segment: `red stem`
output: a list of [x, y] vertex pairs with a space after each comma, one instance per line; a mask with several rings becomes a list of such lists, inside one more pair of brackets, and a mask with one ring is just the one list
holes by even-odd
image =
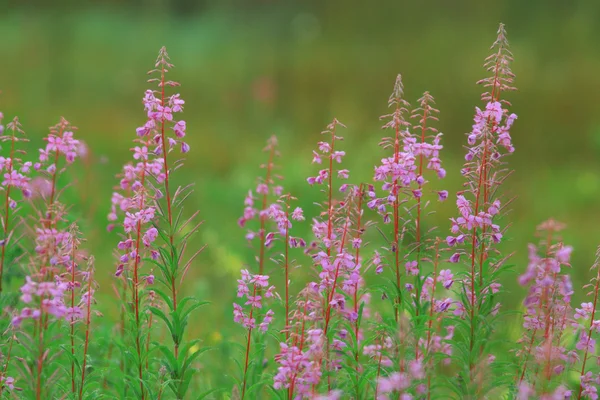
[[[248, 336], [246, 349], [245, 360], [245, 364], [243, 380], [243, 384], [242, 391], [241, 400], [243, 400], [245, 395], [247, 379], [247, 373], [249, 362], [249, 355], [251, 346], [251, 342], [252, 326], [248, 327]], [[252, 304], [249, 316], [249, 320], [251, 321], [253, 315], [254, 307]], [[253, 297], [255, 297], [257, 293], [257, 287], [258, 286], [254, 285], [253, 293]]]
[[83, 400], [83, 390], [86, 372], [87, 355], [89, 344], [89, 338], [91, 319], [91, 313], [92, 283], [92, 275], [91, 270], [88, 276], [88, 286], [87, 305], [86, 328], [84, 347], [83, 362], [81, 379], [81, 383], [79, 393], [79, 400]]
[[[416, 241], [420, 249], [421, 233], [421, 210], [422, 206], [421, 201], [421, 197], [417, 197], [417, 210], [416, 233]], [[428, 107], [424, 107], [421, 131], [421, 144], [425, 143], [426, 125], [427, 121]], [[422, 151], [419, 155], [419, 170], [418, 175], [422, 177], [423, 171], [423, 163], [424, 159]], [[422, 189], [422, 184], [419, 184], [419, 189]]]
[[[479, 210], [482, 187], [484, 193], [483, 200], [485, 205], [489, 201], [488, 196], [487, 168], [488, 146], [488, 140], [484, 132], [484, 147], [482, 157], [482, 164], [479, 172], [478, 183], [476, 194], [476, 199], [474, 211], [474, 215], [478, 215]], [[476, 276], [475, 272], [476, 256], [476, 244], [477, 228], [474, 226], [472, 234], [471, 269], [471, 330], [470, 351], [472, 351], [474, 344], [475, 300], [475, 282]], [[494, 75], [494, 79], [492, 87], [491, 100], [495, 101], [496, 97], [500, 95], [499, 78], [499, 56], [495, 68]], [[483, 263], [486, 251], [484, 242], [485, 226], [482, 230], [481, 249], [479, 264], [479, 275], [480, 285], [483, 285]], [[489, 124], [490, 118], [489, 116], [486, 124]]]
[[[333, 205], [333, 166], [336, 134], [336, 125], [334, 124], [331, 134], [331, 145], [329, 159], [328, 184], [328, 199], [327, 203], [328, 211], [328, 225], [327, 236], [328, 244], [327, 249], [328, 261], [330, 258], [333, 245], [331, 241], [333, 230], [333, 218], [334, 214]], [[329, 342], [327, 339], [327, 331], [329, 322], [330, 306], [330, 302], [335, 290], [336, 283], [339, 270], [339, 264], [336, 269], [334, 283], [332, 290], [327, 295], [327, 304], [323, 305], [326, 309], [324, 335], [327, 342], [326, 356], [329, 357]], [[330, 380], [328, 376], [328, 387], [330, 384]], [[344, 231], [344, 239], [346, 232], [346, 228]], [[319, 363], [322, 363], [322, 358]], [[313, 392], [315, 387], [313, 386]]]
[[[523, 380], [526, 372], [530, 354], [533, 347], [534, 342], [538, 329], [534, 328], [531, 338], [530, 342], [525, 353], [525, 358], [523, 362], [522, 371], [519, 380], [520, 384]], [[548, 258], [550, 254], [552, 241], [552, 231], [549, 231], [548, 234], [546, 248], [546, 258]], [[546, 293], [545, 291], [544, 291], [539, 303], [539, 312], [543, 311]]]
[[[328, 208], [328, 223], [327, 240], [331, 241], [332, 232], [333, 228], [333, 208], [332, 199], [333, 197], [332, 193], [333, 175], [333, 156], [336, 136], [335, 135], [336, 130], [334, 125], [331, 135], [331, 146], [329, 160], [328, 186], [328, 200], [327, 204]], [[331, 250], [332, 246], [330, 242], [330, 244], [327, 248], [327, 252], [328, 256], [331, 256]]]
[[[307, 314], [308, 300], [308, 293], [307, 291], [305, 299], [303, 312], [302, 317], [302, 321], [300, 337], [300, 341], [295, 343], [299, 345], [299, 352], [302, 353], [304, 344], [305, 327], [305, 323]], [[291, 383], [290, 385], [288, 397], [290, 400], [293, 399], [296, 376], [295, 372], [291, 379]]]
[[[72, 392], [74, 395], [76, 391], [75, 382], [75, 355], [74, 338], [75, 334], [74, 329], [75, 319], [73, 314], [71, 320], [70, 328], [71, 340], [71, 351], [72, 355], [71, 368], [71, 378]], [[75, 244], [73, 239], [71, 244], [72, 248], [72, 252], [71, 256], [72, 260], [71, 267], [72, 268], [71, 275], [71, 310], [74, 310], [75, 304], [75, 267], [76, 269], [75, 260]]]
[[[421, 237], [421, 220], [422, 204], [421, 200], [423, 184], [419, 183], [418, 187], [421, 194], [417, 199], [417, 212], [416, 227], [417, 261], [417, 267], [420, 272]], [[423, 107], [423, 113], [421, 131], [421, 145], [425, 142], [426, 127], [427, 125], [428, 108], [427, 105]], [[420, 276], [420, 273], [415, 278], [416, 283], [415, 286], [416, 291], [415, 306], [415, 313], [417, 317], [419, 316], [420, 302], [420, 293], [421, 289], [418, 281]], [[418, 176], [422, 178], [423, 172], [423, 165], [424, 159], [422, 151], [419, 155], [419, 168]], [[419, 353], [418, 339], [415, 344], [415, 359], [418, 359]]]
[[[338, 262], [336, 267], [333, 284], [332, 288], [328, 297], [328, 301], [326, 310], [325, 321], [324, 335], [327, 336], [328, 328], [330, 320], [331, 312], [331, 302], [335, 293], [336, 288], [339, 275], [339, 271], [341, 262]], [[350, 206], [348, 205], [347, 215], [341, 240], [339, 249], [339, 253], [342, 253], [344, 247], [348, 229], [349, 222]]]
[[[588, 337], [586, 345], [586, 348], [583, 360], [582, 367], [580, 375], [582, 378], [585, 374], [585, 370], [586, 364], [588, 357], [589, 347], [589, 343], [591, 339], [593, 324], [596, 312], [599, 289], [600, 283], [600, 269], [598, 269], [596, 280], [594, 295], [593, 310], [591, 316], [590, 322], [590, 326], [588, 332]], [[582, 399], [581, 398], [583, 387], [580, 381], [578, 399]]]
[[[134, 264], [133, 289], [133, 298], [136, 322], [136, 349], [139, 360], [138, 369], [138, 373], [140, 381], [141, 399], [145, 399], [144, 385], [143, 384], [142, 359], [141, 355], [142, 353], [140, 339], [139, 294], [139, 276], [138, 271], [140, 258], [139, 253], [141, 237], [141, 220], [137, 222], [136, 233], [137, 237], [136, 238], [135, 259]], [[146, 172], [146, 161], [144, 158], [143, 165], [143, 169], [141, 179], [141, 186], [144, 187]], [[142, 188], [140, 203], [140, 210], [144, 208], [145, 202], [144, 194]]]
[[[266, 221], [267, 217], [259, 215], [260, 223], [260, 229], [259, 233], [260, 237], [259, 260], [259, 274], [263, 275], [264, 270], [265, 248], [265, 243], [266, 239], [265, 230]], [[270, 144], [270, 150], [269, 157], [266, 169], [265, 185], [267, 185], [267, 192], [263, 193], [262, 202], [262, 206], [261, 210], [265, 210], [267, 208], [268, 196], [268, 186], [271, 180], [271, 175], [273, 162], [273, 158], [275, 153], [275, 148], [274, 144]]]
[[[3, 242], [0, 260], [0, 293], [2, 292], [3, 276], [3, 271], [5, 259], [5, 254], [7, 245], [9, 228], [10, 204], [10, 197], [11, 185], [8, 185], [6, 189], [5, 202], [5, 208], [3, 236], [4, 244]], [[11, 175], [13, 170], [14, 159], [15, 139], [15, 133], [13, 128], [12, 133], [11, 141], [10, 162], [8, 168], [8, 174]]]
[[[60, 152], [57, 148], [55, 154], [54, 171], [52, 177], [52, 186], [51, 191], [50, 200], [48, 204], [48, 219], [51, 227], [52, 221], [52, 211], [51, 209], [54, 204], [55, 197], [56, 193], [56, 188], [58, 172], [58, 164]], [[60, 135], [62, 136], [62, 127]]]
[[[393, 248], [395, 255], [395, 266], [397, 290], [400, 291], [401, 289], [400, 263], [399, 256], [399, 228], [400, 224], [399, 217], [399, 196], [398, 179], [395, 179], [393, 183], [393, 188], [392, 188], [395, 198], [393, 206], [394, 218], [394, 239]], [[397, 123], [395, 129], [394, 154], [394, 162], [396, 165], [399, 161], [400, 141], [400, 129]], [[395, 317], [396, 324], [399, 320], [399, 308], [401, 301], [401, 297], [399, 293], [396, 300]], [[400, 104], [397, 104], [396, 113], [400, 113]]]
[[[433, 284], [430, 304], [429, 317], [427, 339], [426, 349], [425, 352], [427, 356], [429, 355], [431, 340], [432, 329], [434, 309], [435, 297], [435, 293], [437, 285], [437, 271], [439, 263], [439, 249], [440, 239], [438, 238], [435, 243], [435, 257], [434, 261]], [[428, 380], [427, 387], [428, 399], [430, 398], [431, 392], [431, 376], [433, 375], [433, 371], [428, 371]]]
[[[361, 236], [362, 209], [363, 195], [363, 185], [362, 183], [359, 185], [358, 198], [359, 196], [357, 208], [358, 211], [357, 220], [356, 237], [358, 240]], [[354, 288], [354, 311], [358, 316], [358, 292], [359, 286], [357, 281]], [[355, 354], [355, 359], [357, 375], [357, 392], [358, 390], [358, 384], [359, 356], [358, 351]], [[359, 262], [360, 252], [360, 246], [356, 247], [355, 260], [355, 266], [358, 266]], [[358, 318], [355, 324], [355, 339], [358, 347], [358, 335], [359, 331]]]
[[[289, 226], [286, 222], [285, 237], [285, 294], [285, 329], [286, 343], [289, 338], [290, 333], [289, 318]], [[289, 194], [286, 203], [286, 221], [290, 222], [289, 221]]]
[[[165, 135], [165, 121], [163, 117], [161, 120], [161, 135], [162, 151], [165, 174], [164, 184], [167, 206], [167, 210], [169, 226], [169, 237], [171, 258], [174, 258], [173, 248], [174, 240], [171, 193], [169, 187], [169, 177], [170, 175], [167, 156], [168, 152], [168, 144]], [[171, 277], [171, 291], [173, 303], [173, 310], [175, 314], [177, 311], [177, 290], [175, 282], [175, 271]], [[164, 62], [161, 66], [161, 107], [165, 107], [165, 69]], [[179, 343], [174, 343], [174, 353], [176, 360], [178, 357]], [[152, 319], [149, 322], [149, 327], [151, 327]], [[147, 336], [150, 337], [150, 331]]]

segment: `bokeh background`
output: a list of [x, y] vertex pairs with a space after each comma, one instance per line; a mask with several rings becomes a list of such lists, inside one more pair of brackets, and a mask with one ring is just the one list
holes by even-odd
[[[347, 164], [356, 180], [370, 181], [373, 167], [384, 153], [377, 145], [383, 134], [378, 116], [383, 115], [397, 73], [403, 74], [407, 99], [413, 103], [426, 89], [432, 93], [441, 112], [438, 127], [445, 134], [443, 160], [449, 175], [443, 184], [452, 194], [460, 189], [465, 140], [481, 91], [474, 82], [486, 76], [482, 66], [500, 21], [505, 23], [515, 59], [513, 66], [518, 91], [507, 96], [519, 117], [512, 131], [516, 150], [509, 163], [516, 171], [503, 188], [509, 197], [516, 196], [508, 219], [512, 224], [505, 249], [513, 252], [517, 271], [525, 269], [527, 242], [534, 240], [535, 226], [551, 216], [569, 225], [563, 239], [574, 245], [573, 276], [576, 287], [584, 284], [600, 238], [600, 99], [600, 2], [594, 0], [570, 2], [554, 0], [460, 1], [401, 1], [313, 0], [301, 1], [252, 0], [12, 1], [0, 1], [0, 108], [8, 119], [17, 114], [36, 149], [50, 126], [63, 116], [79, 127], [78, 135], [90, 146], [90, 158], [76, 169], [72, 186], [66, 195], [80, 217], [90, 251], [95, 254], [102, 288], [100, 306], [108, 319], [114, 316], [111, 288], [114, 263], [111, 254], [118, 238], [104, 230], [114, 176], [128, 159], [135, 128], [145, 121], [141, 100], [147, 87], [145, 72], [151, 68], [160, 46], [166, 46], [176, 67], [170, 77], [181, 82], [191, 151], [186, 167], [178, 171], [179, 183], [194, 182], [197, 188], [187, 208], [199, 208], [205, 222], [195, 243], [208, 245], [186, 280], [186, 292], [214, 302], [192, 323], [191, 332], [213, 346], [243, 333], [232, 326], [230, 312], [238, 270], [253, 259], [237, 223], [247, 190], [254, 187], [264, 155], [260, 152], [270, 134], [278, 135], [281, 148], [280, 169], [287, 187], [311, 213], [312, 202], [321, 200], [318, 190], [307, 185], [304, 179], [316, 169], [310, 164], [311, 152], [323, 128], [334, 116], [345, 123]], [[440, 208], [435, 220], [444, 237], [456, 208], [451, 200]], [[512, 275], [507, 283], [510, 290], [520, 293]]]

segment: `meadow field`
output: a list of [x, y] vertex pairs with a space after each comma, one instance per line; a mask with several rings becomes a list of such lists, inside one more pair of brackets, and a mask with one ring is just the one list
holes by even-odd
[[376, 4], [337, 0], [329, 2], [235, 1], [142, 1], [76, 4], [7, 2], [0, 16], [0, 106], [2, 131], [0, 214], [3, 229], [1, 286], [0, 398], [70, 399], [101, 398], [185, 399], [294, 398], [362, 399], [487, 398], [534, 399], [597, 398], [598, 370], [595, 345], [600, 174], [600, 74], [600, 6], [595, 2], [446, 2], [415, 3], [383, 1]]

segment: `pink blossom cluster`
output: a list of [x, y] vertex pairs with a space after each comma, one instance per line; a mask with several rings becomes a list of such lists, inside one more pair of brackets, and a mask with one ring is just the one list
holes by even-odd
[[[151, 139], [148, 144], [148, 148], [154, 147], [152, 151], [157, 156], [163, 154], [163, 146], [167, 146], [167, 153], [170, 153], [175, 147], [179, 147], [182, 153], [186, 153], [190, 150], [190, 146], [186, 142], [182, 140], [186, 135], [186, 130], [187, 126], [185, 120], [176, 120], [176, 114], [183, 112], [183, 106], [185, 102], [179, 93], [168, 96], [165, 95], [165, 87], [178, 87], [179, 83], [165, 79], [165, 75], [173, 66], [169, 61], [169, 57], [164, 46], [160, 51], [155, 64], [155, 69], [149, 72], [149, 74], [160, 74], [160, 78], [152, 78], [148, 82], [158, 82], [159, 90], [146, 90], [143, 100], [144, 108], [147, 114], [147, 119], [143, 126], [137, 128], [136, 130], [138, 137], [147, 137]], [[134, 157], [139, 158], [143, 158], [149, 149], [140, 148]]]
[[312, 393], [311, 388], [315, 385], [319, 384], [322, 374], [321, 367], [321, 363], [324, 353], [324, 347], [325, 341], [322, 329], [315, 328], [306, 331], [306, 337], [302, 343], [293, 345], [289, 345], [284, 342], [280, 343], [280, 352], [275, 357], [275, 361], [279, 364], [274, 380], [273, 388], [278, 389], [294, 387], [297, 398], [312, 398]]
[[[346, 169], [334, 168], [334, 164], [341, 164], [343, 159], [346, 155], [345, 151], [336, 150], [336, 142], [342, 141], [343, 137], [336, 135], [337, 126], [346, 127], [340, 122], [336, 118], [328, 125], [326, 130], [321, 133], [324, 135], [330, 135], [331, 138], [329, 142], [323, 141], [318, 142], [317, 150], [313, 150], [313, 158], [312, 162], [315, 164], [322, 164], [326, 159], [325, 168], [318, 171], [316, 176], [307, 178], [307, 182], [311, 185], [320, 185], [324, 184], [331, 185], [334, 173], [340, 179], [349, 179], [349, 171]], [[343, 192], [349, 186], [342, 184], [339, 190]]]
[[[411, 399], [418, 398], [427, 393], [427, 387], [424, 382], [427, 368], [433, 368], [432, 362], [433, 358], [440, 359], [442, 365], [451, 365], [453, 352], [451, 343], [454, 336], [454, 326], [448, 325], [444, 336], [440, 332], [432, 333], [428, 338], [420, 338], [418, 342], [419, 353], [416, 358], [402, 364], [408, 366], [399, 372], [392, 372], [388, 375], [379, 377], [377, 381], [377, 399], [386, 400], [392, 398]], [[383, 367], [393, 367], [393, 362], [388, 358], [388, 354], [393, 354], [394, 345], [392, 339], [388, 337], [382, 344], [365, 346], [365, 353], [378, 362]], [[398, 396], [391, 396], [394, 392]], [[410, 393], [416, 393], [416, 397]]]
[[381, 340], [376, 341], [376, 343], [372, 344], [365, 345], [363, 348], [363, 354], [367, 356], [376, 363], [380, 363], [381, 366], [389, 368], [393, 366], [393, 362], [390, 358], [390, 355], [394, 346], [394, 344], [391, 337], [387, 336]]
[[596, 400], [599, 398], [598, 391], [598, 387], [600, 387], [600, 374], [589, 371], [580, 377], [581, 391], [581, 397], [585, 399]]
[[540, 394], [542, 395], [537, 394], [534, 386], [524, 381], [518, 385], [518, 391], [516, 397], [517, 400], [527, 400], [531, 399], [548, 400], [560, 400], [571, 399], [573, 395], [573, 392], [563, 385], [560, 385], [550, 393]]
[[[65, 208], [57, 200], [56, 177], [59, 172], [57, 164], [63, 156], [67, 164], [72, 163], [77, 155], [77, 148], [80, 142], [73, 137], [73, 127], [63, 118], [58, 124], [50, 129], [50, 133], [46, 139], [47, 143], [46, 147], [40, 150], [40, 162], [36, 164], [35, 168], [53, 176], [51, 187], [51, 196], [44, 199], [45, 212], [37, 225], [33, 227], [35, 244], [30, 273], [21, 289], [21, 300], [26, 306], [13, 319], [13, 325], [19, 327], [24, 319], [38, 319], [46, 315], [51, 315], [59, 319], [63, 318], [71, 323], [83, 316], [79, 302], [70, 306], [65, 304], [65, 295], [81, 286], [81, 282], [70, 278], [75, 276], [86, 278], [88, 273], [78, 271], [76, 261], [72, 258], [77, 255], [76, 248], [78, 241], [74, 236], [71, 227], [68, 231], [64, 227]], [[3, 168], [13, 169], [19, 161], [2, 158], [0, 162]], [[20, 171], [28, 173], [32, 163], [21, 163]], [[21, 131], [17, 121], [13, 121], [11, 131]], [[8, 187], [14, 186], [22, 188], [21, 184], [9, 182]], [[16, 170], [12, 169], [13, 176]]]
[[[515, 114], [508, 114], [508, 110], [503, 108], [501, 102], [493, 100], [487, 103], [484, 111], [476, 107], [473, 127], [467, 138], [468, 148], [465, 158], [466, 164], [462, 171], [467, 180], [467, 190], [458, 194], [456, 203], [460, 216], [456, 218], [451, 218], [453, 236], [447, 236], [447, 244], [452, 247], [463, 244], [465, 240], [471, 241], [472, 236], [478, 230], [482, 233], [483, 239], [489, 239], [494, 243], [499, 243], [503, 236], [501, 227], [494, 222], [494, 218], [501, 212], [501, 201], [493, 198], [494, 189], [502, 183], [503, 177], [495, 171], [500, 162], [502, 155], [501, 148], [508, 153], [514, 152], [509, 131], [517, 117]], [[451, 256], [450, 261], [456, 263], [460, 260], [460, 249]], [[468, 200], [469, 195], [474, 199]], [[476, 241], [482, 240], [481, 236]]]
[[282, 178], [275, 174], [275, 170], [274, 158], [278, 155], [277, 146], [278, 142], [275, 136], [269, 138], [266, 147], [262, 150], [268, 154], [268, 161], [260, 167], [265, 170], [265, 177], [259, 177], [257, 185], [254, 191], [249, 190], [245, 198], [243, 215], [238, 220], [238, 225], [243, 228], [246, 227], [248, 222], [255, 220], [261, 221], [257, 230], [248, 229], [246, 236], [247, 241], [251, 241], [256, 238], [260, 238], [266, 242], [265, 222], [275, 210], [283, 211], [280, 203], [272, 198], [278, 199], [283, 193], [283, 187], [276, 182]]
[[[288, 209], [289, 196], [283, 196], [278, 202], [270, 205], [267, 210], [267, 216], [276, 223], [277, 228], [277, 232], [270, 232], [266, 234], [265, 241], [265, 246], [270, 247], [278, 234], [285, 241], [286, 236], [288, 236], [288, 244], [290, 248], [306, 247], [306, 242], [302, 238], [289, 235], [289, 232], [292, 227], [292, 220], [297, 221], [305, 221], [303, 211], [300, 207], [296, 207], [291, 214]], [[284, 212], [284, 206], [286, 209]]]
[[[132, 150], [134, 162], [124, 166], [120, 182], [119, 191], [113, 193], [111, 201], [111, 210], [107, 219], [112, 222], [117, 220], [119, 214], [123, 214], [122, 224], [125, 237], [119, 242], [118, 247], [120, 254], [116, 272], [117, 276], [121, 275], [128, 263], [140, 264], [142, 250], [147, 250], [153, 259], [158, 259], [158, 251], [152, 247], [158, 236], [158, 229], [153, 225], [156, 215], [155, 201], [163, 197], [163, 193], [157, 188], [151, 184], [151, 179], [158, 183], [164, 182], [168, 173], [165, 168], [163, 150], [163, 138], [169, 141], [168, 153], [185, 135], [185, 121], [173, 122], [172, 130], [176, 138], [166, 135], [165, 125], [172, 122], [174, 113], [182, 112], [184, 102], [178, 94], [166, 98], [162, 97], [157, 98], [154, 91], [148, 90], [143, 100], [148, 117], [148, 121], [144, 124], [145, 129], [137, 128], [137, 134], [136, 145]], [[181, 150], [185, 153], [190, 149], [185, 143], [181, 141]], [[147, 275], [146, 280], [150, 285], [153, 281], [153, 275]], [[159, 62], [165, 62], [166, 53], [159, 56]], [[164, 83], [170, 86], [177, 86], [174, 82], [169, 82]]]
[[57, 171], [58, 167], [57, 163], [63, 157], [68, 164], [73, 163], [78, 154], [80, 141], [74, 138], [73, 127], [62, 117], [60, 122], [50, 129], [49, 135], [45, 138], [46, 144], [45, 148], [39, 150], [39, 161], [33, 165], [36, 170], [45, 169], [48, 173], [53, 174]]
[[[180, 94], [174, 94], [166, 98], [162, 97], [156, 97], [156, 91], [151, 90], [147, 90], [143, 99], [143, 103], [148, 118], [144, 125], [136, 129], [136, 132], [139, 137], [145, 137], [147, 136], [152, 138], [151, 145], [154, 147], [152, 151], [156, 156], [162, 154], [163, 146], [163, 133], [168, 147], [168, 152], [171, 152], [174, 148], [178, 147], [182, 153], [187, 153], [190, 149], [189, 145], [182, 140], [186, 135], [186, 120], [174, 120], [174, 114], [183, 112], [183, 108], [184, 100], [180, 98]], [[138, 148], [134, 156], [136, 159], [147, 158], [148, 148]], [[167, 82], [166, 85], [176, 86], [174, 82]]]
[[0, 168], [3, 178], [0, 184], [7, 193], [8, 206], [12, 209], [17, 208], [17, 200], [11, 196], [12, 188], [20, 190], [24, 198], [30, 198], [32, 194], [29, 175], [32, 171], [33, 162], [28, 161], [24, 162], [19, 156], [20, 150], [16, 149], [17, 143], [27, 141], [18, 119], [14, 118], [6, 127], [10, 133], [4, 131], [4, 127], [1, 123], [2, 116], [0, 112], [0, 142], [10, 142], [10, 146], [11, 150], [8, 157], [0, 157]]
[[[392, 148], [392, 155], [381, 160], [381, 164], [375, 167], [374, 174], [374, 180], [382, 183], [382, 190], [386, 193], [385, 197], [377, 198], [373, 189], [369, 191], [370, 200], [368, 206], [373, 209], [377, 209], [387, 224], [392, 218], [386, 207], [401, 203], [400, 196], [404, 193], [410, 198], [420, 199], [423, 195], [423, 187], [426, 182], [422, 164], [426, 163], [425, 168], [435, 172], [439, 178], [445, 178], [446, 172], [441, 163], [440, 152], [443, 148], [441, 141], [442, 134], [437, 132], [433, 127], [427, 126], [427, 119], [438, 119], [431, 113], [438, 113], [431, 105], [433, 99], [427, 92], [420, 100], [421, 107], [414, 110], [412, 118], [420, 118], [420, 124], [411, 129], [409, 122], [405, 120], [404, 114], [408, 112], [409, 104], [403, 98], [403, 87], [400, 74], [398, 75], [393, 92], [388, 103], [390, 107], [394, 107], [394, 111], [390, 114], [382, 116], [381, 119], [390, 119], [382, 128], [391, 129], [396, 132], [394, 137], [385, 137], [380, 144], [383, 148]], [[447, 191], [439, 191], [438, 195], [439, 201], [447, 199]], [[422, 135], [419, 139], [413, 131], [422, 130]], [[435, 135], [428, 135], [431, 131]]]
[[33, 304], [34, 307], [24, 307], [19, 314], [13, 317], [12, 322], [13, 326], [19, 327], [24, 319], [38, 319], [43, 315], [51, 315], [59, 319], [64, 318], [70, 322], [73, 316], [81, 315], [81, 309], [68, 307], [64, 304], [64, 297], [65, 293], [68, 289], [68, 285], [60, 280], [45, 282], [37, 282], [28, 276], [25, 283], [21, 288], [21, 300], [25, 305]]
[[442, 357], [442, 364], [450, 366], [452, 354], [453, 356], [452, 340], [454, 336], [455, 327], [451, 325], [445, 326], [446, 334], [434, 333], [428, 338], [421, 338], [419, 341], [419, 345], [422, 350], [421, 353], [423, 356], [428, 355], [435, 354]]
[[[510, 130], [514, 122], [517, 118], [517, 115], [513, 113], [509, 114], [508, 110], [504, 109], [499, 101], [493, 101], [486, 104], [485, 110], [482, 111], [478, 106], [476, 109], [472, 130], [468, 137], [469, 150], [465, 158], [467, 161], [471, 161], [477, 156], [482, 154], [486, 145], [486, 140], [493, 140], [495, 144], [504, 148], [509, 154], [515, 151], [510, 134]], [[494, 159], [500, 157], [500, 153], [490, 153]], [[490, 151], [489, 146], [485, 151]]]
[[[493, 217], [499, 214], [501, 205], [499, 200], [495, 200], [489, 206], [486, 211], [475, 212], [471, 201], [466, 199], [464, 195], [458, 195], [456, 203], [461, 216], [457, 218], [451, 218], [451, 233], [457, 236], [447, 236], [446, 240], [447, 244], [451, 247], [464, 244], [465, 240], [470, 237], [470, 235], [475, 228], [482, 230], [486, 228], [491, 228], [486, 232], [486, 236], [491, 238], [494, 243], [499, 243], [503, 236], [499, 225], [493, 223]], [[451, 262], [456, 263], [459, 261], [461, 253], [456, 251], [450, 258]]]
[[[5, 376], [0, 376], [0, 386], [2, 386], [9, 389], [10, 390], [14, 390], [16, 389], [15, 384], [15, 379], [12, 377], [8, 376], [4, 377]], [[0, 124], [0, 131], [2, 130], [1, 127], [2, 127]]]
[[[269, 286], [269, 276], [256, 274], [250, 274], [248, 270], [241, 270], [241, 279], [238, 280], [237, 297], [246, 300], [242, 305], [235, 303], [233, 305], [234, 322], [239, 323], [247, 329], [251, 330], [257, 327], [257, 323], [258, 310], [262, 309], [264, 300], [277, 296], [274, 285]], [[274, 312], [270, 309], [262, 316], [262, 320], [258, 325], [259, 329], [263, 332], [267, 332], [269, 326], [273, 320]]]
[[[445, 177], [445, 170], [441, 167], [441, 163], [439, 157], [439, 152], [443, 147], [440, 143], [442, 133], [435, 136], [432, 143], [426, 143], [417, 142], [417, 138], [407, 129], [402, 132], [402, 137], [403, 147], [394, 155], [381, 160], [381, 165], [375, 167], [374, 181], [383, 182], [382, 189], [389, 194], [384, 198], [372, 200], [368, 205], [372, 208], [378, 207], [380, 212], [385, 211], [385, 206], [393, 204], [403, 189], [410, 190], [411, 197], [418, 198], [422, 196], [422, 189], [410, 185], [422, 186], [426, 182], [424, 177], [417, 174], [418, 170], [416, 161], [420, 154], [428, 160], [427, 168], [435, 171], [440, 178]], [[439, 197], [444, 197], [443, 192]]]
[[[523, 327], [527, 330], [543, 330], [547, 328], [547, 324], [557, 324], [564, 329], [567, 320], [556, 319], [565, 314], [566, 310], [570, 308], [570, 304], [573, 288], [569, 275], [561, 272], [563, 266], [570, 266], [569, 261], [572, 248], [568, 246], [563, 246], [549, 252], [540, 257], [536, 245], [529, 244], [529, 262], [526, 272], [519, 277], [519, 285], [529, 286], [529, 290], [524, 302], [525, 310]], [[550, 318], [540, 313], [542, 307], [552, 313]]]
[[[569, 325], [573, 325], [571, 314], [571, 297], [574, 292], [569, 274], [563, 272], [563, 267], [570, 267], [570, 259], [572, 248], [561, 243], [553, 243], [552, 238], [562, 229], [561, 225], [549, 220], [537, 228], [542, 236], [547, 238], [541, 249], [531, 243], [529, 247], [529, 263], [525, 272], [519, 278], [519, 284], [529, 287], [527, 296], [524, 301], [525, 311], [523, 317], [523, 327], [526, 332], [522, 340], [523, 348], [517, 352], [523, 361], [522, 369], [527, 369], [529, 357], [545, 371], [547, 376], [557, 376], [570, 369], [579, 358], [575, 351], [565, 347], [561, 341], [554, 340], [554, 335], [548, 335], [550, 331], [561, 335]], [[577, 350], [584, 350], [589, 346], [593, 347], [595, 343], [587, 338], [585, 331], [576, 345]], [[534, 385], [526, 379], [521, 379], [521, 383], [526, 382], [529, 386], [523, 385], [524, 398], [530, 395], [527, 388]], [[582, 318], [586, 313], [586, 306], [576, 312]], [[541, 394], [547, 395], [547, 391]]]
[[443, 313], [449, 310], [452, 306], [459, 307], [459, 302], [457, 302], [451, 298], [440, 299], [434, 298], [434, 293], [439, 294], [434, 286], [440, 283], [445, 290], [451, 290], [454, 283], [454, 275], [448, 268], [440, 271], [437, 277], [435, 278], [431, 276], [424, 277], [421, 292], [421, 301], [432, 303], [434, 313]]
[[[387, 376], [381, 377], [377, 380], [378, 394], [377, 400], [387, 400], [391, 398], [397, 398], [403, 400], [411, 400], [416, 397], [406, 391], [415, 385], [415, 391], [417, 395], [422, 395], [426, 393], [426, 386], [423, 384], [418, 384], [417, 382], [424, 379], [425, 375], [424, 366], [420, 360], [413, 360], [408, 363], [408, 369], [404, 372], [394, 372]], [[398, 393], [398, 396], [394, 397], [389, 396], [394, 393]]]
[[[321, 218], [313, 218], [312, 230], [316, 240], [309, 248], [314, 265], [320, 268], [318, 282], [311, 282], [308, 287], [316, 294], [326, 297], [325, 308], [336, 311], [350, 321], [357, 321], [357, 312], [346, 304], [347, 295], [352, 296], [362, 282], [360, 261], [353, 252], [361, 247], [362, 241], [360, 235], [352, 238], [352, 213], [363, 212], [351, 209], [358, 196], [363, 195], [356, 186], [344, 183], [339, 187], [339, 192], [347, 192], [345, 199], [338, 202], [333, 197], [333, 176], [335, 163], [341, 163], [345, 152], [335, 150], [335, 144], [344, 139], [336, 133], [338, 126], [345, 127], [335, 118], [321, 134], [330, 136], [330, 142], [318, 142], [318, 149], [312, 162], [321, 163], [323, 159], [329, 159], [328, 168], [320, 171], [317, 177], [308, 179], [308, 184], [325, 184], [328, 198], [322, 206], [328, 211], [321, 213]], [[348, 170], [338, 170], [338, 178], [347, 179]]]
[[[135, 168], [125, 167], [125, 173], [121, 182], [122, 193], [113, 192], [111, 211], [109, 215], [109, 220], [114, 221], [118, 219], [118, 213], [123, 213], [122, 225], [125, 236], [119, 243], [117, 247], [120, 254], [115, 276], [120, 276], [124, 271], [127, 264], [133, 262], [137, 264], [141, 261], [141, 252], [145, 249], [149, 251], [152, 258], [157, 259], [159, 254], [152, 246], [158, 235], [158, 230], [152, 225], [156, 215], [154, 200], [161, 195], [157, 189], [153, 192], [147, 187], [149, 179], [152, 173], [162, 171], [162, 162], [158, 161], [153, 164], [144, 161], [137, 163]], [[153, 170], [159, 164], [160, 168]]]

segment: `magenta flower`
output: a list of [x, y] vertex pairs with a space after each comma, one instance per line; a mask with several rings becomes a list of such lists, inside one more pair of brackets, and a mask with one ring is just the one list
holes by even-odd
[[452, 263], [458, 263], [460, 259], [460, 253], [455, 253], [450, 257], [449, 261]]
[[445, 269], [440, 271], [438, 280], [442, 282], [443, 287], [446, 289], [450, 289], [454, 281], [452, 272], [448, 269]]

